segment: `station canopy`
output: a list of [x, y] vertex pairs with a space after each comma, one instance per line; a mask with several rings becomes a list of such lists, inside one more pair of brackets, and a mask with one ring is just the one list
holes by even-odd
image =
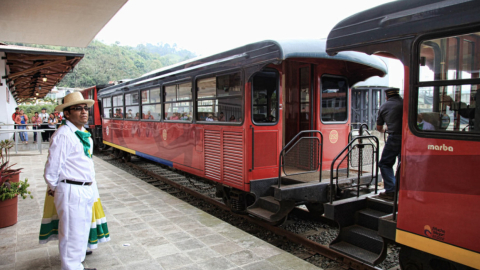
[[6, 80], [8, 87], [18, 102], [35, 98], [42, 98], [83, 58], [83, 54], [26, 47], [21, 46], [7, 45], [1, 42], [13, 42], [71, 47], [87, 47], [98, 33], [128, 0], [110, 0], [106, 1], [90, 0], [73, 1], [57, 0], [1, 0], [0, 4], [0, 52], [5, 52], [6, 68]]
[[87, 47], [97, 34], [119, 10], [128, 0], [110, 0], [106, 1], [92, 0], [69, 1], [61, 0], [1, 0], [0, 5], [0, 41], [5, 42], [15, 42], [61, 46], [74, 47]]
[[58, 82], [83, 58], [83, 54], [69, 52], [19, 46], [11, 45], [7, 45], [0, 43], [0, 51], [5, 53], [4, 59], [6, 62], [7, 75], [1, 78], [6, 80], [7, 85], [18, 104], [29, 99], [45, 97]]

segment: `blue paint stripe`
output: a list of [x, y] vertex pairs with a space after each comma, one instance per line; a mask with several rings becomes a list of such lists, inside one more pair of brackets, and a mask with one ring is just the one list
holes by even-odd
[[173, 162], [156, 157], [143, 153], [136, 151], [136, 155], [141, 157], [144, 158], [151, 160], [158, 163], [163, 164], [168, 166], [173, 167]]

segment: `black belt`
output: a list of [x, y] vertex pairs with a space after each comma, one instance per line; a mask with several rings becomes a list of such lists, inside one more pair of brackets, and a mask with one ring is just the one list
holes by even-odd
[[81, 182], [69, 180], [63, 180], [59, 181], [62, 182], [70, 184], [79, 185], [83, 185], [81, 186], [85, 185], [89, 186], [92, 185], [92, 182]]

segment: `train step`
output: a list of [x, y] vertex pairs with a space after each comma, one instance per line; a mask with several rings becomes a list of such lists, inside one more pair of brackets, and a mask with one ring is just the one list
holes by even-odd
[[341, 239], [346, 242], [361, 248], [374, 253], [378, 256], [382, 251], [384, 243], [382, 238], [378, 235], [377, 231], [361, 226], [357, 225], [353, 225], [348, 227], [342, 228], [342, 232], [340, 234]]
[[340, 252], [356, 259], [371, 265], [374, 265], [379, 255], [370, 251], [366, 250], [362, 248], [346, 242], [342, 241], [334, 244], [331, 244], [330, 247], [332, 249]]
[[251, 206], [247, 208], [246, 212], [261, 219], [274, 223], [283, 220], [288, 214], [295, 206], [295, 202], [290, 200], [282, 201], [277, 201], [274, 197], [270, 196], [265, 196], [257, 199], [255, 203]]
[[279, 201], [288, 200], [300, 201], [317, 202], [327, 202], [327, 191], [329, 187], [329, 183], [313, 182], [308, 182], [304, 183], [294, 183], [286, 185], [280, 185], [280, 189], [276, 184], [271, 187], [274, 191], [274, 198]]
[[378, 221], [380, 217], [387, 215], [387, 213], [369, 208], [365, 208], [356, 212], [355, 217], [355, 223], [362, 226], [373, 230], [378, 231]]

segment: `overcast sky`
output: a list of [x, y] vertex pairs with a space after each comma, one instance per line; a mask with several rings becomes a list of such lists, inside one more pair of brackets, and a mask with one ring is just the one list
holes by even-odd
[[211, 0], [196, 1], [173, 0], [168, 1], [150, 0], [129, 0], [124, 6], [99, 33], [96, 38], [108, 44], [118, 41], [122, 45], [136, 46], [138, 44], [176, 43], [178, 47], [194, 52], [198, 55], [205, 55], [215, 53], [260, 40], [271, 39], [312, 38], [326, 38], [333, 26], [344, 18], [361, 11], [391, 1], [385, 0], [300, 0], [287, 1], [283, 0], [272, 1], [262, 0], [223, 1]]

